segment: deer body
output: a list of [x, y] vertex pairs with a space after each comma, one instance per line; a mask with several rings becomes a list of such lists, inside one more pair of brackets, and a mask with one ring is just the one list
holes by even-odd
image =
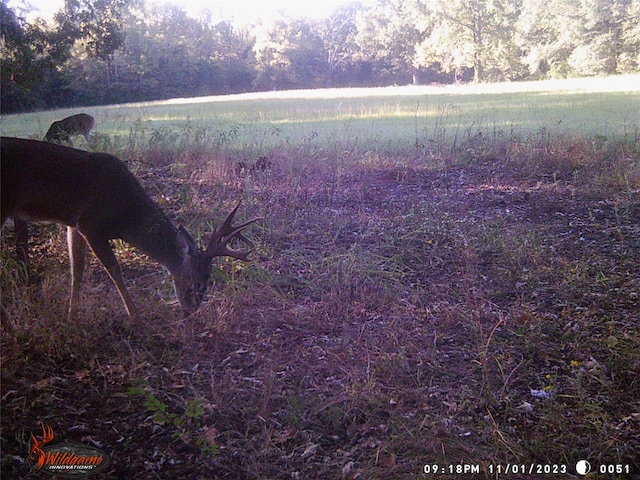
[[88, 142], [95, 121], [93, 116], [82, 113], [67, 117], [59, 121], [54, 121], [45, 135], [44, 140], [50, 142], [71, 144], [70, 137], [73, 135], [83, 135]]
[[225, 246], [233, 237], [251, 243], [239, 233], [258, 218], [237, 227], [230, 226], [238, 206], [227, 218], [223, 225], [213, 236], [205, 252], [201, 251], [193, 239], [183, 227], [175, 227], [162, 211], [146, 193], [135, 177], [120, 160], [109, 154], [87, 152], [45, 142], [3, 137], [1, 147], [1, 195], [2, 225], [9, 216], [30, 221], [51, 221], [67, 225], [72, 276], [69, 315], [74, 316], [77, 305], [87, 242], [107, 271], [117, 288], [129, 315], [136, 316], [135, 305], [125, 285], [119, 265], [109, 243], [110, 239], [123, 239], [166, 267], [173, 275], [177, 295], [184, 312], [188, 315], [199, 306], [205, 291], [213, 257], [226, 255], [245, 260], [248, 253], [229, 249]]

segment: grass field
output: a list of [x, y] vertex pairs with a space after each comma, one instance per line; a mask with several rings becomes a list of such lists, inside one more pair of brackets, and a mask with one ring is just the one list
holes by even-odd
[[[169, 137], [177, 132], [204, 135], [211, 142], [228, 140], [226, 145], [244, 150], [249, 146], [264, 151], [285, 144], [315, 143], [364, 152], [383, 151], [396, 153], [435, 141], [452, 141], [475, 133], [529, 136], [543, 131], [557, 134], [627, 138], [636, 136], [640, 102], [640, 75], [629, 75], [610, 78], [466, 86], [430, 87], [399, 87], [276, 92], [199, 98], [81, 109], [97, 117], [95, 131], [120, 145], [128, 143], [133, 131], [147, 140], [155, 133]], [[42, 138], [51, 122], [80, 110], [74, 109], [2, 117], [1, 129], [4, 136]]]
[[[59, 438], [98, 446], [113, 457], [106, 478], [281, 479], [574, 478], [578, 460], [588, 460], [593, 471], [586, 479], [640, 479], [640, 149], [638, 76], [502, 86], [502, 92], [477, 90], [490, 87], [402, 88], [277, 93], [83, 109], [96, 116], [94, 148], [118, 153], [170, 217], [204, 239], [241, 197], [243, 217], [264, 216], [264, 221], [250, 230], [257, 247], [250, 262], [218, 261], [209, 295], [197, 313], [184, 320], [175, 302], [169, 276], [156, 264], [121, 242], [115, 244], [130, 289], [141, 311], [142, 322], [130, 324], [114, 286], [93, 256], [85, 279], [78, 321], [67, 324], [68, 270], [63, 228], [52, 225], [33, 228], [29, 282], [22, 281], [14, 258], [12, 228], [7, 224], [2, 231], [2, 303], [11, 315], [2, 331], [2, 478], [35, 478], [27, 462], [29, 433], [48, 423]], [[40, 138], [50, 123], [71, 110], [2, 117], [2, 134]]]

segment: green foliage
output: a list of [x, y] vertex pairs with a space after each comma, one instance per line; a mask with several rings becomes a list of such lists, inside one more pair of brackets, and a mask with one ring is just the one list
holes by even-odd
[[302, 85], [307, 86], [320, 86], [324, 67], [323, 54], [323, 42], [316, 25], [306, 20], [300, 19], [289, 19], [284, 17], [258, 30], [253, 49], [255, 56], [257, 74], [253, 86], [258, 90], [287, 89]]
[[62, 28], [50, 29], [41, 19], [29, 23], [8, 6], [5, 0], [0, 3], [0, 17], [1, 33], [0, 44], [1, 96], [0, 107], [2, 112], [28, 110], [47, 106], [46, 98], [57, 98], [58, 91], [50, 91], [61, 79], [56, 67], [67, 60], [70, 46], [74, 43], [74, 36]]
[[200, 437], [198, 430], [203, 427], [203, 417], [205, 412], [203, 403], [200, 399], [195, 398], [185, 402], [183, 414], [175, 413], [169, 411], [169, 406], [143, 387], [130, 387], [127, 394], [131, 397], [143, 397], [144, 401], [143, 405], [149, 415], [150, 413], [154, 424], [163, 427], [168, 428], [173, 430], [173, 438], [181, 440], [186, 443], [190, 443], [193, 441], [200, 446], [202, 453], [212, 455], [215, 451], [215, 445], [212, 445], [204, 439]]
[[12, 112], [62, 106], [106, 104], [264, 90], [409, 83], [445, 83], [473, 80], [477, 82], [617, 74], [637, 71], [640, 61], [640, 0], [596, 0], [577, 2], [570, 0], [454, 0], [381, 0], [368, 8], [358, 4], [344, 5], [324, 20], [283, 17], [255, 26], [239, 26], [226, 21], [215, 24], [209, 20], [192, 18], [180, 7], [169, 5], [148, 7], [136, 0], [68, 0], [51, 24], [39, 19], [27, 22], [2, 0], [2, 112]]

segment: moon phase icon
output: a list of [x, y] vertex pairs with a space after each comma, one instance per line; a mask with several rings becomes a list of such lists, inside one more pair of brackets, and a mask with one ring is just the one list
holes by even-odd
[[584, 460], [581, 460], [577, 462], [576, 467], [576, 472], [580, 475], [584, 475], [588, 474], [591, 470], [591, 467], [588, 461]]

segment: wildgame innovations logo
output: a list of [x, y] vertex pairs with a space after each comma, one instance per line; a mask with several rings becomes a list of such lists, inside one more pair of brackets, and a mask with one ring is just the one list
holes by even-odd
[[108, 467], [110, 460], [108, 454], [99, 449], [84, 444], [73, 442], [53, 442], [54, 438], [53, 429], [49, 426], [41, 423], [42, 435], [31, 434], [29, 457], [30, 464], [37, 472], [62, 478], [82, 478], [101, 473]]

